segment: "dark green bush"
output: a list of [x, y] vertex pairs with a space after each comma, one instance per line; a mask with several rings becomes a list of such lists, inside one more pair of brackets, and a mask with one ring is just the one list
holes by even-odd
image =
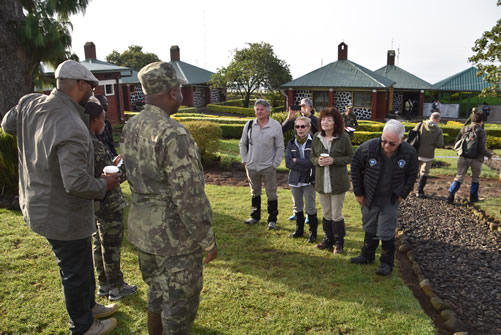
[[380, 137], [382, 134], [382, 132], [376, 132], [358, 131], [358, 130], [354, 132], [354, 135], [352, 139], [352, 143], [358, 145], [359, 145], [370, 139]]
[[199, 148], [202, 159], [207, 159], [215, 156], [219, 149], [219, 145], [222, 135], [222, 131], [220, 127], [217, 123], [206, 121], [187, 121], [182, 123], [191, 133]]
[[0, 129], [0, 185], [2, 185], [0, 189], [0, 195], [18, 195], [18, 155], [16, 138], [8, 134], [4, 133], [2, 129]]

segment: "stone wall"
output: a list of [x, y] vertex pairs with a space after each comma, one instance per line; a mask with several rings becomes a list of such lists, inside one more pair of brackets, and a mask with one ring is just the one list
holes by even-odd
[[302, 99], [305, 98], [310, 98], [313, 102], [312, 95], [312, 91], [310, 90], [298, 90], [294, 92], [294, 101], [288, 103], [291, 105], [294, 104], [299, 105]]
[[196, 107], [201, 107], [205, 106], [205, 88], [201, 87], [194, 87], [193, 90], [193, 106]]

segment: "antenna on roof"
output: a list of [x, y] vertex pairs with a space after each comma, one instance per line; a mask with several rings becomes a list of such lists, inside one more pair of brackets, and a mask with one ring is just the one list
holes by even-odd
[[398, 47], [397, 50], [397, 58], [396, 56], [397, 60], [397, 67], [399, 64], [399, 56], [400, 52]]

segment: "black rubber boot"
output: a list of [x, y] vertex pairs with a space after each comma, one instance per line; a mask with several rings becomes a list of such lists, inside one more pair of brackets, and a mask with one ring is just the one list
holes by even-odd
[[308, 240], [309, 243], [312, 243], [316, 242], [317, 236], [317, 231], [318, 221], [317, 214], [308, 214], [310, 230], [310, 232]]
[[250, 218], [245, 221], [246, 224], [254, 224], [258, 222], [261, 218], [261, 196], [254, 196], [256, 197], [252, 197], [252, 211], [250, 215]]
[[327, 249], [331, 251], [333, 250], [333, 244], [334, 242], [332, 228], [332, 221], [324, 218], [323, 217], [322, 224], [324, 232], [324, 237], [323, 241], [319, 244], [316, 245], [316, 249], [317, 248], [322, 250]]
[[333, 253], [338, 254], [343, 253], [344, 249], [344, 238], [346, 233], [345, 232], [345, 226], [344, 219], [343, 219], [339, 221], [332, 221], [333, 231], [335, 246]]
[[303, 237], [304, 235], [304, 223], [305, 221], [304, 212], [300, 211], [302, 212], [299, 212], [295, 213], [296, 219], [296, 228], [295, 232], [290, 235], [290, 237], [295, 238]]
[[453, 181], [448, 191], [449, 191], [449, 194], [447, 198], [447, 202], [450, 204], [452, 204], [454, 202], [455, 194], [459, 189], [461, 185], [461, 183], [457, 181]]
[[380, 259], [381, 264], [376, 271], [376, 274], [385, 276], [389, 275], [392, 271], [394, 264], [395, 242], [394, 238], [390, 240], [386, 240], [382, 241], [382, 251]]
[[268, 207], [267, 205], [268, 213], [268, 229], [276, 229], [276, 225], [278, 213], [278, 200], [268, 200]]
[[425, 196], [424, 192], [424, 188], [427, 182], [427, 177], [426, 175], [422, 175], [420, 179], [418, 185], [418, 189], [417, 196], [420, 198], [424, 198]]
[[375, 252], [379, 244], [379, 240], [374, 238], [377, 236], [366, 232], [364, 239], [364, 245], [361, 250], [361, 255], [350, 259], [350, 262], [354, 264], [373, 264], [375, 259]]

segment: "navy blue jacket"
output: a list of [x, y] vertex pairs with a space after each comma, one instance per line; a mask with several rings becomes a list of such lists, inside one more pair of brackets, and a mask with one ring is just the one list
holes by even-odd
[[[376, 138], [367, 141], [362, 144], [355, 153], [351, 165], [351, 175], [354, 194], [357, 196], [365, 196], [366, 205], [370, 208], [374, 199], [384, 157], [384, 152], [381, 146], [381, 138]], [[405, 198], [412, 191], [418, 172], [418, 157], [414, 148], [406, 142], [402, 142], [396, 150], [396, 165], [394, 168], [392, 178], [392, 204], [400, 197]]]
[[[304, 158], [301, 158], [300, 154], [300, 150], [295, 142], [295, 137], [289, 141], [286, 149], [285, 156], [286, 167], [290, 169], [289, 173], [288, 182], [291, 186], [300, 183], [314, 184], [315, 169], [310, 157], [312, 143], [312, 139], [307, 140], [304, 145]], [[296, 158], [295, 162], [291, 159]]]

